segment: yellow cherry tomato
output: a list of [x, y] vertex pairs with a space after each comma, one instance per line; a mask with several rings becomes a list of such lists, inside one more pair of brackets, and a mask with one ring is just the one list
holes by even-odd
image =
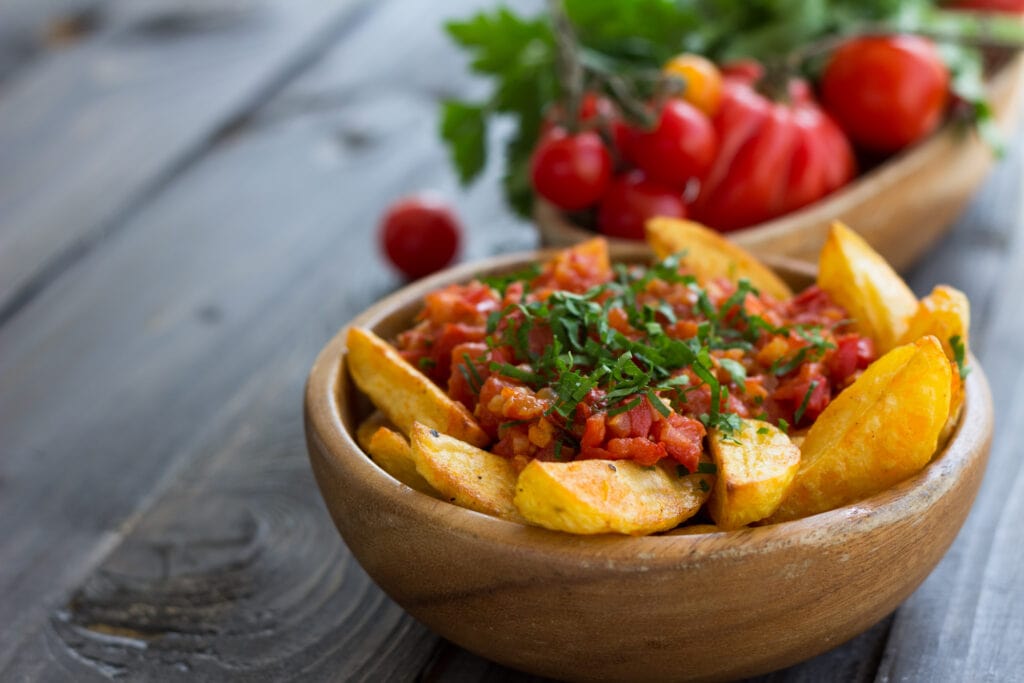
[[709, 60], [699, 55], [688, 53], [683, 53], [668, 61], [663, 68], [664, 73], [682, 78], [686, 84], [685, 90], [680, 94], [680, 98], [692, 104], [710, 117], [715, 115], [719, 107], [722, 93], [722, 76], [717, 67]]

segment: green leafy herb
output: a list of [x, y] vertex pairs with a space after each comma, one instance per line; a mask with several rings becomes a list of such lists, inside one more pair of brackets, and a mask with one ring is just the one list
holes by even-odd
[[819, 384], [819, 380], [814, 380], [810, 382], [807, 390], [804, 395], [801, 403], [794, 414], [794, 422], [799, 424], [807, 408], [810, 399], [813, 393], [817, 388]]
[[966, 347], [960, 335], [955, 335], [949, 338], [949, 342], [954, 354], [954, 359], [958, 368], [959, 376], [962, 381], [966, 378], [972, 369], [966, 363]]

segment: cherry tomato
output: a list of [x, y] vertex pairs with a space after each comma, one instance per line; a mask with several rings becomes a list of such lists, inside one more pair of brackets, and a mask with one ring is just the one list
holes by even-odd
[[647, 179], [642, 171], [635, 170], [614, 179], [600, 204], [598, 215], [598, 228], [601, 233], [607, 236], [639, 240], [644, 239], [645, 234], [644, 227], [647, 219], [656, 216], [666, 216], [684, 219], [687, 215], [686, 207], [679, 190], [668, 187]]
[[612, 160], [607, 148], [599, 135], [592, 131], [584, 131], [571, 136], [562, 127], [555, 127], [544, 136], [534, 152], [531, 162], [531, 178], [534, 189], [542, 196], [553, 204], [564, 210], [581, 210], [597, 202], [604, 194], [612, 175]]
[[392, 204], [383, 217], [379, 233], [381, 246], [392, 263], [403, 273], [411, 278], [422, 277], [444, 267], [450, 263], [458, 249], [461, 229], [454, 213], [444, 201], [425, 195], [405, 197]]
[[682, 189], [693, 178], [702, 178], [712, 166], [718, 148], [716, 135], [710, 119], [694, 106], [681, 100], [673, 99], [665, 103], [655, 128], [649, 131], [632, 130], [624, 142], [622, 151], [625, 159], [643, 170], [650, 179], [665, 185]]
[[970, 10], [979, 11], [989, 11], [1011, 13], [1024, 13], [1024, 0], [957, 0], [951, 3], [953, 7]]
[[710, 117], [716, 113], [721, 99], [722, 81], [722, 76], [717, 67], [709, 60], [702, 56], [689, 53], [684, 53], [673, 58], [663, 66], [663, 72], [667, 74], [680, 77], [685, 83], [685, 88], [680, 95], [680, 98], [690, 103]]
[[790, 83], [789, 104], [774, 102], [754, 90], [750, 74], [745, 73], [738, 77], [725, 77], [722, 103], [714, 122], [719, 141], [719, 150], [712, 168], [705, 178], [693, 208], [694, 217], [710, 226], [723, 231], [735, 230], [768, 220], [807, 205], [848, 182], [855, 174], [855, 162], [849, 142], [835, 123], [815, 103], [806, 84], [800, 81]]
[[942, 121], [948, 100], [950, 74], [933, 43], [923, 37], [908, 35], [859, 37], [845, 43], [830, 57], [821, 81], [822, 102], [854, 143], [874, 152], [890, 153], [897, 151], [925, 137], [939, 126]]

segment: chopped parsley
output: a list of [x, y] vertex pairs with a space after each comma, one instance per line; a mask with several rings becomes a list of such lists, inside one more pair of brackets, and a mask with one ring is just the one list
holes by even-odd
[[950, 337], [949, 342], [954, 354], [954, 359], [958, 369], [960, 379], [964, 381], [972, 369], [966, 363], [966, 347], [962, 338], [959, 334]]

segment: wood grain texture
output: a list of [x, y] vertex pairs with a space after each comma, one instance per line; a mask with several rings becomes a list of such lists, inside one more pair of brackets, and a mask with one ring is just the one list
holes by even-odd
[[142, 203], [147, 195], [198, 155], [209, 142], [232, 121], [258, 103], [324, 47], [325, 43], [365, 1], [278, 0], [195, 3], [112, 1], [103, 7], [102, 25], [78, 43], [29, 68], [0, 98], [0, 149], [5, 150], [0, 161], [0, 321], [10, 317], [59, 272], [119, 226], [125, 215]]
[[[286, 369], [297, 393], [276, 396], [277, 417], [262, 424], [263, 436], [271, 440], [282, 425], [299, 426], [298, 388], [316, 350], [344, 321], [400, 282], [377, 254], [372, 227], [388, 199], [415, 186], [453, 190], [455, 183], [435, 136], [436, 95], [408, 89], [401, 72], [413, 55], [451, 52], [440, 33], [424, 32], [381, 62], [381, 74], [352, 95], [352, 107], [261, 117], [218, 144], [205, 159], [166, 188], [104, 244], [67, 271], [0, 330], [0, 427], [5, 447], [0, 472], [0, 517], [11, 522], [0, 526], [0, 619], [9, 626], [0, 632], [0, 679], [30, 673], [45, 679], [80, 659], [76, 654], [55, 662], [52, 618], [69, 609], [69, 588], [81, 584], [153, 502], [172, 489], [176, 478], [215, 455], [217, 424], [248, 405], [249, 381], [298, 346], [306, 355]], [[514, 223], [500, 210], [493, 171], [488, 186], [472, 193], [462, 205], [466, 220], [491, 230], [468, 235], [467, 255], [480, 256], [518, 239], [520, 245], [533, 241], [531, 229]], [[361, 55], [398, 19], [408, 20], [409, 5], [384, 5], [345, 44]], [[304, 522], [327, 533], [321, 563], [328, 563], [342, 545], [321, 508], [313, 507]], [[281, 481], [293, 495], [316, 500], [309, 479]], [[353, 147], [344, 133], [373, 124], [373, 137]], [[415, 657], [429, 657], [434, 643], [419, 647], [414, 639], [397, 639]], [[419, 21], [434, 26], [441, 20], [424, 5]], [[71, 651], [87, 650], [88, 633], [79, 631]], [[104, 675], [94, 666], [71, 669], [75, 675]], [[138, 643], [104, 641], [104, 648], [136, 648]], [[221, 627], [224, 639], [231, 639], [230, 609]], [[295, 431], [294, 454], [304, 459], [302, 440]], [[147, 663], [153, 676], [165, 673], [155, 659]], [[332, 626], [352, 630], [354, 622], [343, 619]], [[203, 554], [201, 540], [189, 553]], [[361, 197], [357, 188], [375, 188]], [[310, 641], [323, 635], [309, 630]]]

